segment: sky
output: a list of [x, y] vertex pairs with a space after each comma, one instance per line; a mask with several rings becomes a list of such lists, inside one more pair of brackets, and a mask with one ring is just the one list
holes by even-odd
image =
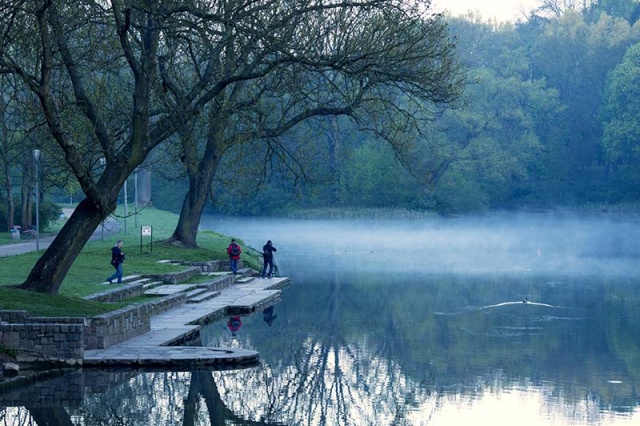
[[484, 20], [495, 19], [500, 22], [505, 21], [514, 22], [519, 19], [521, 20], [523, 16], [522, 10], [528, 12], [532, 9], [540, 4], [541, 0], [432, 0], [432, 6], [436, 12], [448, 10], [452, 16], [466, 15], [468, 11], [479, 12]]

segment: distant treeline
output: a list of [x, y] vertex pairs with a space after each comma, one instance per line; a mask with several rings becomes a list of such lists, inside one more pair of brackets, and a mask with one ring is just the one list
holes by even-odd
[[[295, 155], [296, 163], [272, 161], [265, 171], [265, 150], [256, 145], [224, 154], [224, 176], [216, 176], [213, 209], [230, 214], [281, 214], [304, 209], [343, 208], [389, 208], [455, 213], [489, 209], [548, 208], [559, 206], [590, 206], [598, 209], [620, 204], [634, 210], [640, 198], [640, 84], [640, 24], [636, 23], [639, 7], [635, 1], [617, 2], [615, 8], [605, 2], [594, 2], [582, 9], [542, 8], [515, 25], [483, 22], [476, 16], [448, 20], [451, 34], [457, 41], [457, 50], [467, 76], [464, 100], [457, 107], [435, 111], [430, 134], [406, 134], [410, 148], [401, 158], [381, 138], [362, 131], [367, 125], [336, 117], [315, 119], [277, 141]], [[174, 180], [154, 184], [154, 203], [160, 207], [179, 210], [187, 184]]]

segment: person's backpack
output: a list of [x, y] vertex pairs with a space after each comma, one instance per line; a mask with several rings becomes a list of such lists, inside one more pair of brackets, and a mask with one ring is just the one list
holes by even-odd
[[231, 255], [234, 256], [240, 255], [241, 252], [239, 247], [238, 246], [234, 244], [235, 245], [232, 245], [230, 252]]

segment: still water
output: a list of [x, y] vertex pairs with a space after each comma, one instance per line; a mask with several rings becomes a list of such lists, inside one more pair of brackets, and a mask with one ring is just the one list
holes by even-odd
[[76, 371], [0, 397], [0, 425], [55, 424], [94, 425], [639, 425], [640, 355], [640, 220], [636, 217], [496, 214], [475, 219], [371, 220], [335, 221], [206, 217], [201, 227], [233, 236], [258, 249], [270, 238], [277, 249], [276, 262], [282, 275], [291, 277], [291, 285], [283, 290], [282, 300], [269, 310], [241, 318], [242, 325], [232, 334], [225, 320], [205, 327], [198, 344], [256, 349], [262, 358], [259, 367], [226, 371]]

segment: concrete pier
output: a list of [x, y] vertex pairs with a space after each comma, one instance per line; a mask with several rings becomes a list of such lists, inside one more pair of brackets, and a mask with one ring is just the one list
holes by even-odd
[[277, 302], [280, 298], [280, 289], [288, 285], [289, 279], [285, 277], [263, 278], [242, 276], [237, 278], [233, 284], [220, 290], [210, 291], [212, 297], [206, 297], [207, 289], [199, 292], [187, 286], [173, 285], [161, 286], [148, 290], [150, 294], [161, 295], [172, 295], [178, 292], [187, 292], [191, 295], [182, 303], [162, 313], [151, 318], [151, 329], [147, 332], [104, 349], [85, 350], [83, 366], [148, 366], [152, 367], [167, 366], [222, 366], [243, 365], [257, 362], [260, 356], [256, 351], [233, 348], [212, 348], [188, 346], [178, 346], [196, 337], [203, 326], [226, 316], [248, 314]]

